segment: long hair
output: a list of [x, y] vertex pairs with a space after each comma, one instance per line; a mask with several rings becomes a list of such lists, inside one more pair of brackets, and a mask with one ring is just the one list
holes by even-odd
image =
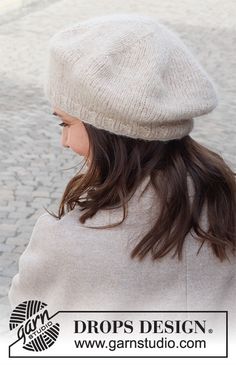
[[[93, 155], [86, 173], [78, 172], [67, 184], [60, 203], [57, 215], [48, 211], [48, 213], [59, 219], [67, 212], [73, 210], [76, 205], [80, 206], [80, 210], [86, 212], [79, 216], [79, 221], [83, 223], [101, 209], [107, 209], [115, 205], [123, 207], [123, 220], [117, 224], [100, 227], [102, 228], [113, 227], [122, 223], [126, 217], [126, 204], [144, 177], [150, 176], [150, 183], [154, 186], [160, 206], [160, 213], [151, 229], [131, 252], [131, 258], [137, 256], [140, 261], [151, 250], [153, 260], [159, 259], [175, 248], [174, 257], [177, 253], [180, 261], [182, 257], [182, 250], [185, 237], [192, 228], [196, 234], [196, 238], [203, 243], [208, 240], [215, 255], [222, 261], [228, 259], [227, 248], [235, 255], [235, 228], [236, 202], [235, 193], [236, 189], [235, 174], [226, 163], [221, 156], [198, 143], [188, 135], [180, 139], [165, 141], [148, 141], [115, 134], [95, 127], [87, 123], [83, 122], [89, 137], [89, 148]], [[207, 206], [208, 230], [203, 230], [200, 226], [200, 218], [205, 202]], [[188, 174], [191, 177], [195, 191], [192, 204], [188, 193], [187, 178]]]

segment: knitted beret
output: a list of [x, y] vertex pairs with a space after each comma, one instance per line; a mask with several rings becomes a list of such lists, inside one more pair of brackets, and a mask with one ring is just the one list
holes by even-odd
[[208, 113], [214, 109], [218, 103], [217, 91], [214, 83], [201, 65], [176, 33], [152, 17], [135, 13], [120, 13], [95, 17], [72, 25], [59, 31], [50, 38], [48, 44], [48, 60], [44, 88], [44, 92], [53, 107], [57, 107], [70, 115], [96, 127], [116, 134], [148, 140], [164, 140], [179, 139], [190, 133], [193, 128], [193, 118]]

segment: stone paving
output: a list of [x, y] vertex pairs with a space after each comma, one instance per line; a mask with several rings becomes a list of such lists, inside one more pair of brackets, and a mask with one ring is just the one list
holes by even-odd
[[51, 115], [51, 107], [43, 95], [43, 82], [48, 38], [63, 27], [94, 16], [117, 12], [134, 12], [155, 16], [180, 34], [187, 45], [191, 48], [205, 68], [211, 75], [218, 88], [220, 99], [218, 107], [208, 115], [195, 119], [195, 127], [190, 136], [221, 155], [235, 171], [235, 117], [236, 111], [234, 89], [235, 91], [235, 60], [234, 47], [236, 39], [235, 18], [235, 4], [233, 0], [229, 0], [225, 3], [214, 0], [197, 1], [189, 0], [182, 1], [176, 5], [176, 1], [145, 0], [137, 2], [129, 0], [115, 1], [80, 1], [70, 0], [56, 1], [42, 1], [40, 6], [32, 6], [28, 12], [14, 17], [0, 17], [0, 58], [1, 62], [0, 105], [1, 122], [0, 127], [0, 169], [1, 173], [0, 210], [0, 332], [6, 331], [10, 312], [7, 294], [13, 277], [18, 271], [18, 259], [28, 243], [36, 220], [44, 211], [44, 207], [55, 212], [67, 182], [80, 169], [81, 157], [60, 145], [60, 128], [56, 125], [60, 122]]

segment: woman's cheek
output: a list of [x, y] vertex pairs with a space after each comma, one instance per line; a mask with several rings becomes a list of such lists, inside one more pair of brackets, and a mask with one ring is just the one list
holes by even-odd
[[80, 133], [71, 133], [70, 138], [70, 146], [72, 150], [82, 156], [84, 156], [85, 155], [84, 142], [83, 138]]

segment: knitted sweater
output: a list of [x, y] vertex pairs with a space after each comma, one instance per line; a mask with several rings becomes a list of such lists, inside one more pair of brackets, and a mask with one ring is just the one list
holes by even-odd
[[[229, 311], [229, 329], [233, 335], [236, 325], [236, 260], [235, 256], [229, 256], [231, 262], [226, 261], [222, 262], [214, 255], [210, 246], [205, 242], [197, 255], [200, 244], [190, 233], [186, 236], [183, 248], [183, 261], [178, 261], [177, 257], [171, 258], [173, 252], [156, 261], [152, 261], [149, 254], [141, 261], [130, 258], [130, 252], [151, 227], [152, 219], [156, 220], [158, 208], [156, 201], [154, 189], [151, 184], [141, 197], [140, 193], [149, 181], [149, 177], [144, 179], [129, 202], [128, 209], [128, 218], [119, 226], [101, 230], [88, 227], [110, 224], [121, 220], [123, 213], [122, 208], [107, 210], [101, 210], [93, 217], [88, 219], [84, 225], [77, 220], [82, 213], [78, 207], [66, 214], [62, 219], [58, 220], [47, 213], [42, 214], [38, 219], [35, 225], [28, 245], [19, 260], [19, 271], [13, 278], [9, 293], [9, 299], [12, 309], [21, 302], [32, 299], [40, 300], [46, 302], [52, 313], [61, 310], [100, 310], [104, 311], [113, 310], [135, 311], [146, 310], [175, 310], [215, 311], [224, 310]], [[206, 228], [206, 213], [204, 209], [201, 219], [201, 227]], [[189, 192], [191, 197], [191, 184]]]

